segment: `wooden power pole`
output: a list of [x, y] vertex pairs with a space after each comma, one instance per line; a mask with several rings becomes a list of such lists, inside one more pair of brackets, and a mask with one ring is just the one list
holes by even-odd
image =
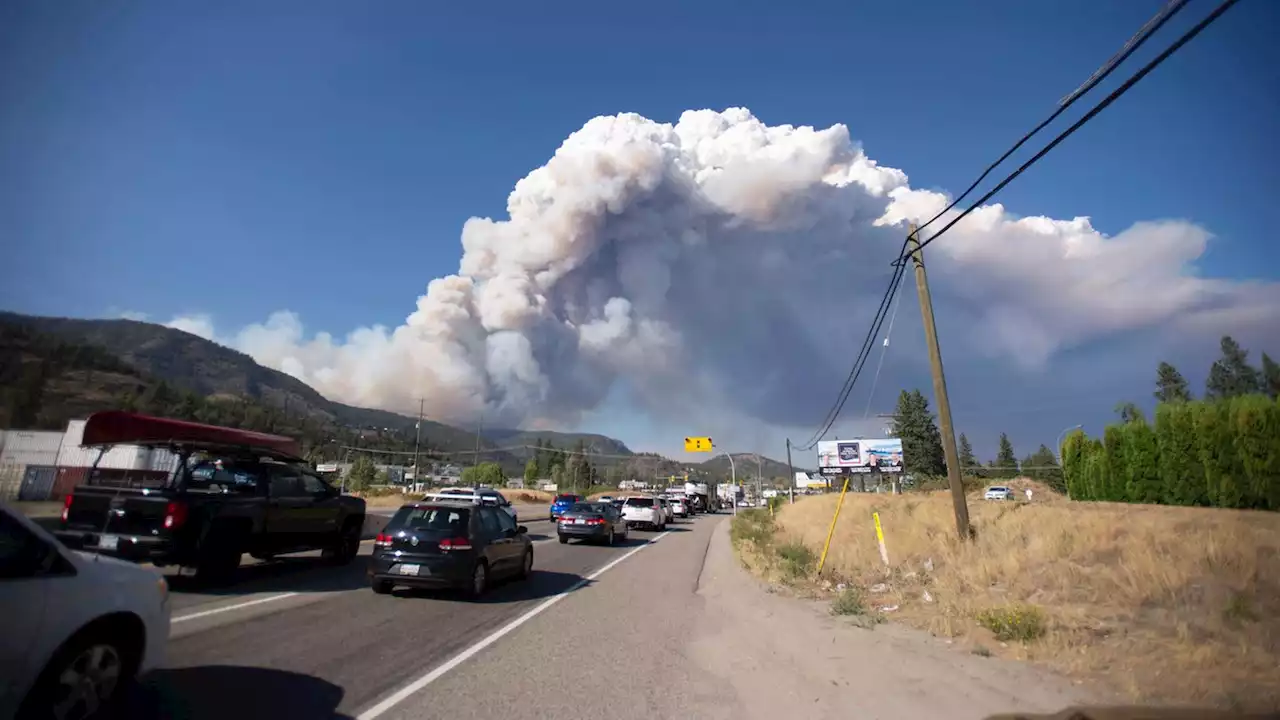
[[915, 222], [909, 226], [908, 250], [914, 265], [916, 283], [932, 373], [932, 378], [947, 469], [948, 480], [953, 502], [958, 532], [962, 541], [971, 538], [971, 529], [958, 458], [958, 453], [935, 322], [921, 246]]
[[425, 398], [420, 398], [420, 407], [415, 428], [415, 442], [413, 460], [413, 468], [414, 475], [413, 482], [416, 484], [421, 482], [421, 476], [419, 466], [419, 455], [421, 435], [421, 424], [423, 417]]

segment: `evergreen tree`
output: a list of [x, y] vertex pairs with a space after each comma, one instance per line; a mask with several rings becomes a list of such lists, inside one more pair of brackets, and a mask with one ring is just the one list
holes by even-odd
[[1175, 367], [1166, 362], [1161, 362], [1158, 367], [1156, 384], [1157, 388], [1154, 395], [1158, 402], [1184, 402], [1192, 400], [1187, 381]]
[[1274, 399], [1280, 398], [1280, 364], [1278, 364], [1264, 352], [1261, 356], [1262, 368], [1262, 391]]
[[1042, 443], [1037, 450], [1026, 458], [1023, 464], [1023, 472], [1028, 476], [1046, 483], [1056, 491], [1066, 493], [1065, 479], [1054, 452]]
[[923, 394], [918, 389], [910, 392], [902, 391], [899, 396], [892, 430], [894, 436], [901, 439], [903, 444], [904, 466], [907, 471], [924, 475], [945, 475], [946, 468], [940, 433]]
[[999, 447], [996, 459], [992, 466], [1001, 470], [1001, 476], [1013, 477], [1017, 474], [1019, 466], [1013, 446], [1006, 433], [1001, 433], [999, 440]]
[[1206, 399], [1217, 400], [1260, 392], [1262, 388], [1260, 373], [1247, 362], [1248, 351], [1241, 348], [1235, 340], [1229, 336], [1223, 336], [1220, 343], [1221, 357], [1212, 364], [1206, 384]]
[[960, 433], [959, 439], [958, 460], [961, 468], [970, 468], [978, 466], [979, 464], [974, 455], [972, 445], [964, 433]]
[[1133, 402], [1125, 401], [1117, 404], [1115, 410], [1121, 421], [1125, 423], [1144, 421], [1145, 418], [1140, 408]]
[[535, 482], [538, 478], [539, 469], [537, 460], [534, 458], [530, 458], [525, 465], [523, 476], [524, 480], [528, 484]]

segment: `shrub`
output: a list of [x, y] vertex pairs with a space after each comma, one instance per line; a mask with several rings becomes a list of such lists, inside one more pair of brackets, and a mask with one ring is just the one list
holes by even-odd
[[752, 545], [754, 549], [761, 550], [769, 546], [772, 542], [774, 531], [773, 517], [764, 509], [755, 508], [739, 512], [732, 520], [730, 531], [731, 539], [736, 546], [740, 546], [745, 543]]
[[838, 593], [831, 603], [831, 614], [841, 616], [863, 615], [868, 612], [862, 594], [857, 588], [848, 587]]
[[1033, 605], [1013, 605], [1003, 607], [986, 609], [978, 613], [977, 620], [980, 625], [994, 633], [998, 640], [1006, 642], [1014, 641], [1027, 642], [1034, 640], [1044, 635], [1046, 628], [1044, 613]]
[[802, 542], [790, 541], [779, 547], [777, 551], [783, 576], [787, 581], [792, 582], [808, 577], [817, 563], [817, 554]]

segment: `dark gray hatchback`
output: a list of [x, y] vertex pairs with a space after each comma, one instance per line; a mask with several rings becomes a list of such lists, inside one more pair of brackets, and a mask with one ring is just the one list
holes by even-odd
[[387, 594], [396, 586], [461, 589], [472, 598], [482, 595], [492, 580], [506, 576], [526, 578], [532, 573], [533, 549], [525, 526], [517, 526], [511, 516], [497, 508], [475, 504], [468, 501], [440, 500], [421, 502], [402, 506], [376, 538], [368, 572], [371, 587], [376, 594]]

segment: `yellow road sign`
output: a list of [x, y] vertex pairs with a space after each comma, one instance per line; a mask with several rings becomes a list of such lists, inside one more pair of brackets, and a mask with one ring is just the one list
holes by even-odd
[[711, 452], [713, 448], [712, 438], [708, 437], [685, 437], [685, 452]]

